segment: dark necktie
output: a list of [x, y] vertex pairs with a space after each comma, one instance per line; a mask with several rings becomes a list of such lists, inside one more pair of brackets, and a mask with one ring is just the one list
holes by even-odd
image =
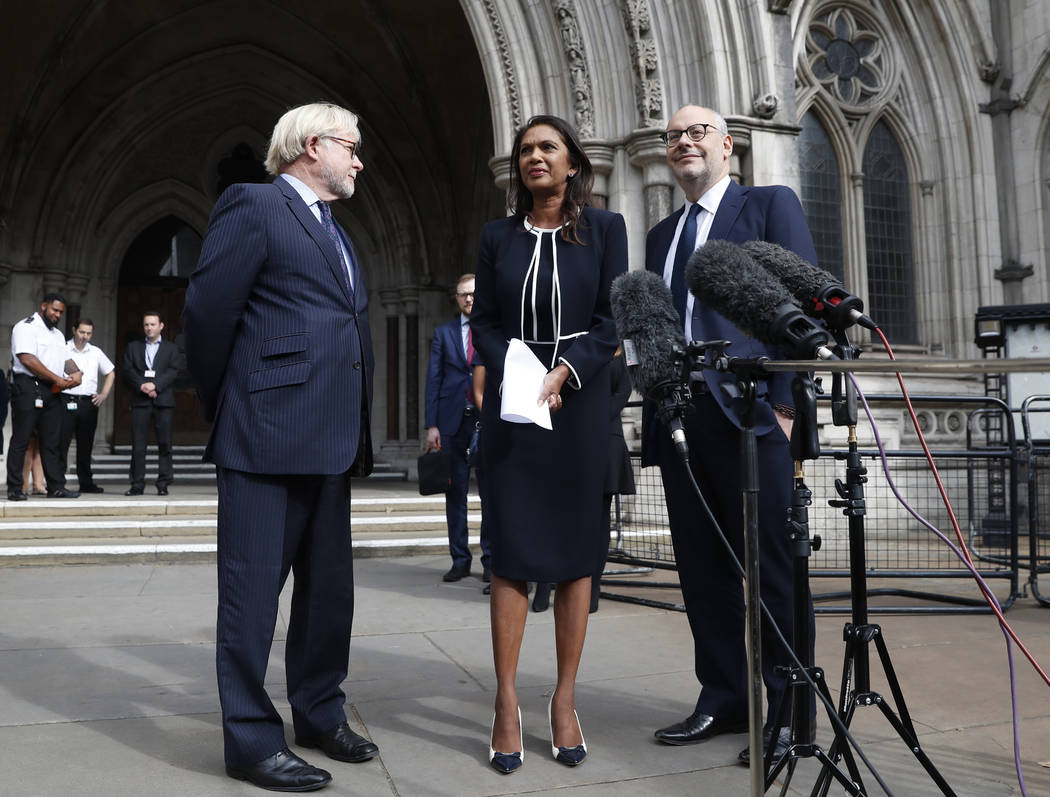
[[675, 308], [679, 314], [680, 320], [684, 325], [687, 302], [687, 289], [684, 276], [685, 265], [695, 248], [697, 227], [697, 217], [701, 207], [694, 202], [691, 206], [681, 233], [675, 253], [670, 287]]
[[[466, 343], [466, 360], [468, 368], [468, 372], [472, 374], [472, 362], [474, 354], [474, 348], [472, 342], [472, 329], [468, 326], [468, 331]], [[474, 398], [473, 381], [471, 378], [467, 388], [467, 401], [468, 405], [474, 405]]]
[[334, 244], [339, 261], [342, 266], [342, 271], [345, 284], [349, 292], [353, 295], [353, 288], [350, 281], [348, 268], [343, 255], [343, 249], [340, 236], [336, 228], [332, 214], [328, 203], [321, 201], [316, 202], [320, 212], [322, 226]]

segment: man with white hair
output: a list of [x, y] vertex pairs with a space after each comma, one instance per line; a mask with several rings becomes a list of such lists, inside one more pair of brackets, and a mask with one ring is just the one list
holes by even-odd
[[294, 755], [287, 747], [282, 720], [263, 685], [283, 585], [291, 570], [294, 584], [285, 653], [287, 690], [297, 745], [318, 748], [336, 761], [361, 762], [376, 756], [378, 747], [349, 728], [341, 685], [347, 674], [354, 600], [350, 519], [350, 477], [372, 471], [372, 450], [369, 423], [374, 363], [367, 311], [367, 294], [352, 242], [333, 218], [328, 202], [351, 197], [363, 165], [358, 154], [361, 138], [356, 114], [331, 104], [317, 103], [294, 108], [281, 117], [272, 134], [265, 167], [277, 178], [270, 184], [235, 184], [215, 204], [199, 262], [187, 290], [184, 314], [185, 351], [206, 419], [213, 424], [204, 459], [216, 464], [218, 488], [218, 607], [216, 653], [227, 775], [273, 791], [310, 791], [327, 785], [332, 775]]

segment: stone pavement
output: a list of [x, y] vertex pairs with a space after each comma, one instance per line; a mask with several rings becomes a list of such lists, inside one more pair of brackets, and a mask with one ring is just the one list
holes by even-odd
[[[733, 763], [747, 735], [722, 736], [705, 744], [674, 749], [654, 742], [652, 730], [689, 714], [696, 692], [686, 620], [681, 613], [606, 600], [592, 617], [578, 687], [578, 708], [591, 754], [583, 766], [569, 770], [550, 759], [545, 706], [555, 677], [552, 613], [530, 614], [518, 677], [525, 728], [525, 766], [507, 778], [488, 769], [486, 755], [494, 688], [485, 597], [478, 578], [443, 584], [447, 556], [360, 559], [356, 566], [357, 604], [348, 693], [351, 724], [380, 745], [381, 757], [360, 765], [331, 762], [312, 751], [298, 751], [335, 775], [324, 795], [483, 795], [556, 794], [582, 797], [641, 795], [747, 796], [747, 770]], [[214, 668], [215, 573], [212, 563], [174, 563], [5, 568], [0, 578], [0, 748], [5, 752], [0, 794], [17, 796], [258, 795], [265, 792], [225, 777]], [[1003, 637], [990, 615], [873, 616], [882, 625], [924, 748], [960, 796], [996, 797], [1021, 793], [1013, 770], [1007, 662]], [[1050, 795], [1050, 713], [1050, 691], [1018, 653], [1022, 760], [1028, 795]], [[861, 709], [852, 728], [896, 797], [939, 794], [878, 710]], [[1050, 664], [1050, 611], [1025, 598], [1006, 615], [1044, 665]], [[836, 688], [840, 676], [842, 615], [818, 617], [817, 661]], [[282, 685], [285, 602], [270, 668], [270, 692], [288, 720]], [[807, 793], [818, 766], [811, 758], [800, 762], [789, 794]], [[889, 695], [875, 664], [872, 687]], [[829, 744], [827, 717], [819, 726], [818, 742]], [[883, 794], [868, 774], [868, 794]]]

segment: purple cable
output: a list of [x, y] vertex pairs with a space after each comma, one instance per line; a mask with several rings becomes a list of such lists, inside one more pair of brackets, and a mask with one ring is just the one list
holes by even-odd
[[[969, 570], [986, 596], [995, 603], [1000, 612], [1002, 607], [987, 583], [952, 540], [923, 517], [906, 501], [899, 491], [891, 475], [888, 461], [883, 444], [865, 396], [851, 373], [846, 373], [861, 401], [873, 432], [885, 476], [893, 494], [905, 509], [910, 514], [921, 524], [938, 536], [955, 554]], [[1001, 621], [997, 620], [1005, 638], [1009, 666], [1015, 767], [1021, 792], [1024, 797], [1028, 797], [1025, 787], [1021, 766], [1019, 746], [1019, 720], [1017, 704], [1016, 681], [1012, 642]]]

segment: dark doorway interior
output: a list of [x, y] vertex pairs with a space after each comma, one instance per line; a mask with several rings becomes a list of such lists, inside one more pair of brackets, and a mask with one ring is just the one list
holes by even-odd
[[[152, 310], [160, 313], [164, 326], [162, 337], [178, 344], [182, 354], [181, 315], [188, 279], [199, 257], [202, 238], [188, 225], [176, 217], [170, 216], [154, 223], [140, 234], [130, 246], [121, 265], [118, 288], [115, 365], [122, 372], [124, 352], [128, 343], [142, 336], [142, 317], [144, 312]], [[207, 441], [208, 426], [200, 416], [199, 405], [191, 379], [182, 363], [175, 388], [176, 396], [173, 442], [177, 445], [200, 445]], [[113, 445], [128, 445], [131, 441], [129, 393], [121, 375], [116, 381]]]

